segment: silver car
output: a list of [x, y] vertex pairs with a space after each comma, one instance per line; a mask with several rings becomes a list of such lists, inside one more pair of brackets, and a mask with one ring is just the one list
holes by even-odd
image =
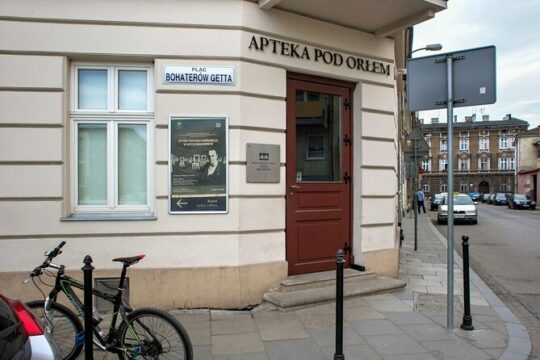
[[[478, 220], [477, 215], [477, 210], [476, 206], [470, 196], [466, 194], [458, 194], [453, 196], [453, 202], [454, 200], [453, 209], [453, 217], [456, 222], [460, 221], [469, 222], [473, 224], [477, 224]], [[441, 203], [438, 208], [437, 219], [439, 224], [445, 224], [448, 220], [448, 212], [447, 195], [441, 201]]]

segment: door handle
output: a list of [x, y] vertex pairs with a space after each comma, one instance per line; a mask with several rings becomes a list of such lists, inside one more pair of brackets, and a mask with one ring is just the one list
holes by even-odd
[[300, 186], [296, 185], [291, 185], [288, 187], [292, 190], [300, 189]]

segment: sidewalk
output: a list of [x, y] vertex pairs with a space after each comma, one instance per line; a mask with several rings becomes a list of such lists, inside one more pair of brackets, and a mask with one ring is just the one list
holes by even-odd
[[[445, 241], [425, 215], [418, 216], [418, 251], [414, 252], [414, 220], [411, 214], [402, 220], [405, 237], [401, 248], [400, 265], [400, 277], [409, 283], [404, 290], [392, 293], [349, 299], [345, 301], [344, 322], [344, 349], [345, 359], [398, 359], [402, 360], [453, 359], [527, 359], [531, 346], [528, 333], [519, 321], [475, 274], [471, 273], [471, 299], [473, 331], [460, 330], [463, 309], [461, 259], [456, 253], [455, 273], [454, 328], [450, 333], [446, 328], [447, 315], [446, 304], [446, 284], [447, 274]], [[249, 311], [193, 310], [186, 311], [176, 310], [171, 312], [186, 328], [194, 344], [194, 360], [306, 360], [333, 359], [335, 348], [335, 304], [325, 304], [288, 312], [275, 311], [270, 305], [263, 305]]]

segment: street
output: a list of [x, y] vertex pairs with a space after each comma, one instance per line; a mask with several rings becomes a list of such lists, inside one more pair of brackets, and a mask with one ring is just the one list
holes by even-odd
[[[538, 355], [540, 350], [540, 211], [510, 209], [505, 206], [497, 206], [486, 204], [478, 204], [478, 225], [460, 224], [455, 224], [454, 231], [455, 249], [461, 254], [461, 240], [463, 235], [469, 235], [471, 266], [478, 274], [509, 307], [528, 329], [533, 346], [533, 354]], [[447, 234], [447, 225], [437, 225], [437, 211], [431, 211], [430, 215], [432, 222], [443, 236]]]

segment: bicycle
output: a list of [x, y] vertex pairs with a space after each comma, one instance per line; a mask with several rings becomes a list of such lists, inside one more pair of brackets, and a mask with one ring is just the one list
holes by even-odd
[[[193, 348], [189, 337], [186, 331], [179, 321], [165, 311], [153, 308], [142, 308], [134, 310], [122, 298], [128, 266], [135, 264], [143, 259], [145, 255], [136, 256], [116, 258], [112, 260], [123, 264], [117, 292], [113, 295], [92, 288], [92, 294], [113, 304], [112, 318], [107, 334], [98, 326], [104, 318], [94, 309], [93, 315], [93, 342], [99, 350], [114, 353], [121, 359], [170, 359], [193, 360]], [[77, 358], [84, 346], [84, 328], [78, 316], [84, 319], [84, 305], [75, 293], [74, 288], [84, 290], [83, 283], [65, 274], [64, 265], [57, 265], [51, 262], [57, 256], [62, 253], [61, 248], [66, 244], [63, 240], [54, 250], [45, 252], [46, 258], [43, 263], [34, 269], [25, 283], [31, 279], [34, 284], [44, 295], [45, 300], [30, 301], [26, 304], [43, 320], [45, 330], [51, 334], [63, 359], [69, 360]], [[64, 293], [68, 299], [77, 311], [78, 315], [64, 305], [57, 303], [59, 293]], [[35, 281], [36, 276], [43, 285], [52, 287], [47, 297]], [[54, 285], [47, 284], [40, 278], [44, 274], [55, 278]], [[55, 275], [48, 267], [57, 270]]]

